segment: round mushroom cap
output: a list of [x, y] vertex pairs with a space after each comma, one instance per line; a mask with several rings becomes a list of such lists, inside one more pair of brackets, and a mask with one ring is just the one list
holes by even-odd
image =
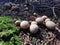
[[48, 17], [44, 15], [44, 16], [41, 17], [44, 19], [48, 18]]
[[46, 18], [48, 19], [45, 19], [45, 23], [48, 21], [50, 21], [50, 18]]
[[56, 26], [56, 24], [55, 23], [51, 21], [47, 21], [46, 23], [46, 27], [50, 29], [54, 29]]
[[20, 23], [20, 27], [23, 29], [27, 29], [29, 26], [29, 22], [27, 21], [23, 21]]
[[38, 23], [42, 23], [43, 22], [43, 18], [42, 17], [38, 17], [38, 19], [37, 17], [35, 21]]
[[37, 24], [37, 22], [36, 21], [32, 21], [31, 24]]
[[30, 26], [30, 32], [33, 33], [37, 33], [39, 27], [37, 26], [39, 25], [33, 24], [31, 25]]

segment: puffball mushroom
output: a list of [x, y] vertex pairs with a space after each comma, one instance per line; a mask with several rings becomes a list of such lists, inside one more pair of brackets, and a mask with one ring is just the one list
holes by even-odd
[[20, 25], [21, 21], [19, 20], [18, 19], [15, 23], [16, 25]]
[[47, 17], [48, 19], [48, 17], [44, 15], [44, 16], [41, 17], [45, 20]]
[[29, 22], [27, 21], [23, 21], [20, 23], [20, 27], [23, 29], [27, 29], [29, 26]]
[[38, 19], [37, 17], [35, 21], [38, 23], [42, 23], [43, 22], [43, 18], [42, 17], [38, 17]]
[[53, 29], [57, 26], [56, 25], [53, 21], [47, 21], [45, 24], [47, 28], [52, 29]]
[[36, 21], [32, 21], [31, 24], [32, 25], [33, 24], [37, 24], [37, 22]]
[[31, 25], [30, 26], [30, 32], [32, 33], [36, 33], [37, 32], [39, 27], [37, 26], [39, 25], [33, 24]]
[[46, 21], [44, 22], [50, 21], [50, 19], [48, 18], [44, 20]]

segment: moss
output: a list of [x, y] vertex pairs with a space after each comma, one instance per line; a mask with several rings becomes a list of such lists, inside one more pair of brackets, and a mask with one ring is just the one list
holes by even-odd
[[[20, 28], [16, 27], [16, 25], [13, 23], [13, 18], [9, 16], [4, 16], [2, 17], [2, 16], [0, 17], [0, 29], [1, 31], [0, 31], [0, 37], [1, 39], [0, 39], [1, 41], [0, 41], [0, 45], [14, 45], [17, 44], [17, 45], [22, 45], [22, 43], [18, 41], [20, 40], [20, 37], [18, 35], [15, 34], [15, 32], [18, 32], [20, 30]], [[11, 35], [12, 34], [12, 36]], [[9, 39], [9, 40], [8, 39]], [[8, 40], [8, 41], [7, 40]], [[17, 43], [16, 43], [17, 42]]]

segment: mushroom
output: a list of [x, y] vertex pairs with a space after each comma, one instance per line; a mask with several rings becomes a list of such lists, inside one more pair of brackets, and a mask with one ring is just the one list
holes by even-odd
[[57, 26], [56, 25], [53, 21], [47, 21], [45, 24], [47, 28], [52, 29], [53, 29]]
[[46, 18], [48, 19], [45, 19], [45, 23], [48, 21], [50, 21], [50, 18]]
[[37, 32], [39, 27], [37, 26], [39, 25], [33, 24], [31, 25], [30, 26], [30, 32], [32, 33], [36, 33]]
[[29, 26], [29, 22], [24, 20], [25, 21], [23, 21], [20, 23], [20, 27], [23, 29], [27, 29]]
[[37, 22], [36, 21], [32, 21], [31, 24], [32, 25], [33, 24], [37, 24]]
[[15, 21], [16, 26], [17, 25], [20, 25], [21, 21], [19, 20]]
[[48, 27], [50, 29], [56, 29], [59, 33], [60, 31], [58, 30], [60, 30], [57, 26], [57, 24], [56, 24], [48, 18], [45, 20], [45, 24], [47, 28]]
[[47, 17], [48, 19], [48, 17], [44, 15], [44, 16], [41, 17], [45, 20]]
[[35, 21], [38, 23], [42, 23], [43, 22], [43, 18], [42, 17], [38, 17], [38, 19], [37, 17]]

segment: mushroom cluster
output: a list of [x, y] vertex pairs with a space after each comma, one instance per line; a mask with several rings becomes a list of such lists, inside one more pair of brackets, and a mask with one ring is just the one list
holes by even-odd
[[32, 21], [29, 23], [30, 22], [25, 20], [20, 22], [21, 21], [16, 21], [15, 23], [16, 25], [20, 25], [20, 28], [25, 29], [29, 29], [30, 32], [35, 34], [36, 33], [37, 33], [39, 28], [38, 23], [39, 25], [44, 23], [45, 26], [50, 29], [54, 29], [56, 26], [56, 24], [52, 21], [51, 20], [51, 19], [46, 16], [40, 16], [42, 17], [38, 17], [33, 21]]
[[44, 16], [36, 18], [36, 22], [41, 24], [44, 23], [46, 27], [50, 29], [54, 29], [56, 26], [56, 24], [52, 21], [51, 20], [51, 19], [46, 16]]
[[25, 21], [21, 21], [17, 20], [15, 23], [17, 26], [20, 25], [20, 28], [24, 29], [28, 29], [29, 27], [29, 31], [32, 33], [36, 33], [38, 31], [38, 27], [37, 22], [33, 21], [31, 22], [31, 26], [28, 21], [24, 20]]
[[44, 21], [47, 17], [48, 16], [44, 16], [36, 18], [36, 20], [35, 21], [40, 24], [44, 22]]

